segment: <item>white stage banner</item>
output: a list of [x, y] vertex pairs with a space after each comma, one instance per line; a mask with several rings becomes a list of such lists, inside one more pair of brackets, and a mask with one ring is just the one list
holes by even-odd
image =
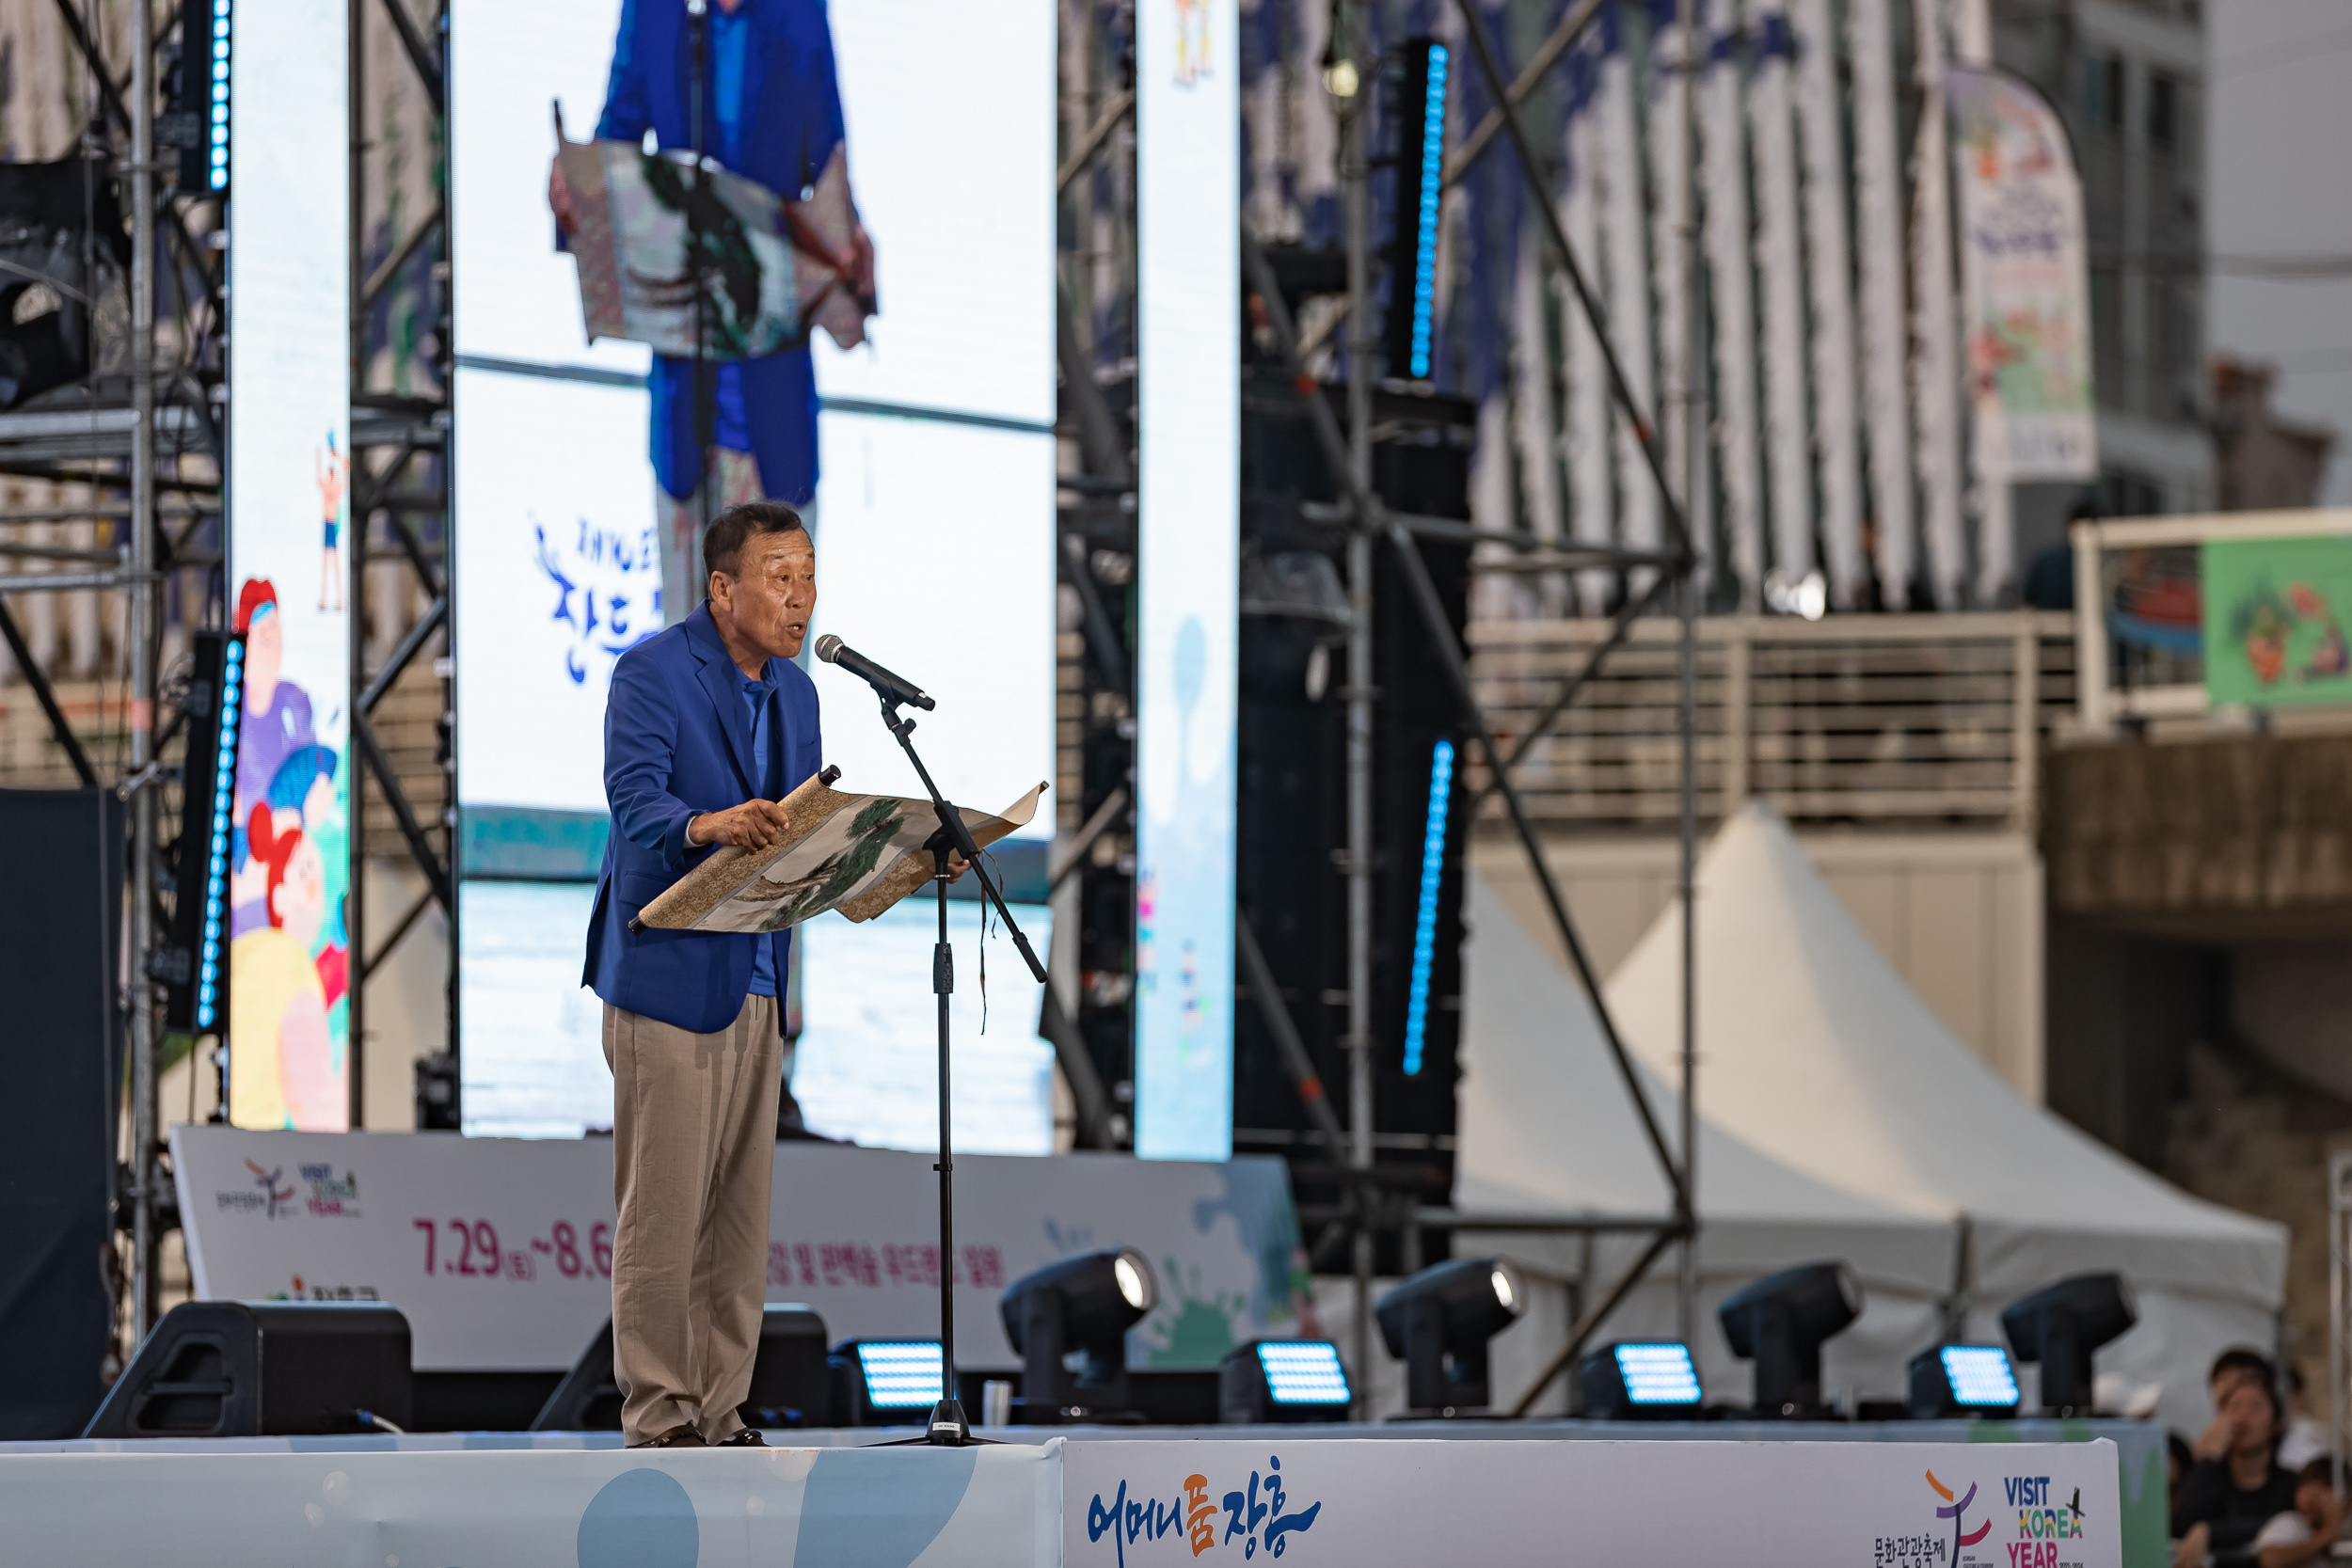
[[1125, 1568], [1283, 1558], [1286, 1568], [1491, 1562], [1867, 1564], [1873, 1568], [2121, 1568], [2117, 1452], [2113, 1442], [2042, 1446], [1810, 1443], [1283, 1440], [1271, 1433], [1256, 1440], [1066, 1443], [1061, 1563]]
[[[611, 1140], [494, 1140], [438, 1133], [307, 1134], [183, 1124], [170, 1130], [175, 1175], [196, 1296], [200, 1299], [385, 1300], [400, 1307], [411, 1324], [413, 1363], [419, 1370], [550, 1370], [570, 1368], [609, 1315], [613, 1197]], [[1291, 1270], [1299, 1234], [1280, 1160], [1250, 1156], [1215, 1164], [1072, 1154], [1050, 1158], [968, 1156], [958, 1159], [955, 1268], [960, 1365], [977, 1370], [1018, 1367], [996, 1311], [1003, 1286], [1057, 1259], [1105, 1245], [1137, 1246], [1159, 1274], [1159, 1304], [1129, 1338], [1131, 1366], [1212, 1368], [1236, 1342], [1296, 1331]], [[775, 1150], [767, 1299], [807, 1304], [824, 1317], [830, 1335], [935, 1337], [938, 1325], [937, 1188], [930, 1154], [787, 1142]]]
[[183, 1568], [239, 1568], [261, 1561], [411, 1565], [495, 1562], [512, 1568], [725, 1568], [739, 1564], [877, 1568], [1256, 1563], [1261, 1553], [1292, 1567], [1545, 1562], [1866, 1564], [1872, 1568], [2121, 1568], [2115, 1445], [1486, 1441], [1299, 1438], [1295, 1428], [1241, 1440], [1107, 1442], [1055, 1437], [1041, 1445], [637, 1452], [612, 1449], [153, 1452], [0, 1452], [0, 1503], [18, 1557], [42, 1562], [167, 1560]]
[[957, 1449], [787, 1449], [637, 1452], [616, 1449], [237, 1453], [135, 1451], [0, 1456], [0, 1512], [8, 1518], [12, 1560], [74, 1562], [170, 1561], [177, 1568], [243, 1568], [261, 1562], [436, 1567], [495, 1563], [504, 1568], [812, 1568], [833, 1565], [1028, 1568], [1055, 1560], [1059, 1467], [1054, 1449], [1008, 1445]]

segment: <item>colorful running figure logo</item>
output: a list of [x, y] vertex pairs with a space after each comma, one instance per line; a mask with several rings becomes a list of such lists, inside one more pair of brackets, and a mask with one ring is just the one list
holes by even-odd
[[1970, 1483], [1965, 1493], [1955, 1501], [1953, 1492], [1940, 1481], [1931, 1471], [1925, 1472], [1925, 1478], [1931, 1488], [1947, 1504], [1935, 1510], [1938, 1519], [1952, 1519], [1955, 1533], [1952, 1561], [1958, 1564], [1960, 1548], [1975, 1544], [1985, 1539], [1993, 1527], [1989, 1517], [1972, 1531], [1965, 1531], [1964, 1513], [1976, 1497], [1978, 1489], [1975, 1483]]
[[322, 567], [318, 610], [329, 610], [328, 591], [333, 588], [333, 610], [340, 611], [344, 608], [339, 546], [343, 502], [349, 481], [349, 459], [339, 451], [333, 431], [326, 432], [325, 447], [315, 453], [314, 469], [322, 502], [324, 531]]

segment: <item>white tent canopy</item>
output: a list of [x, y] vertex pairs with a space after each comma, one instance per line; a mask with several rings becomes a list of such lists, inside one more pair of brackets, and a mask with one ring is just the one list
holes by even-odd
[[[2193, 1430], [2208, 1417], [2202, 1372], [2214, 1354], [2231, 1343], [2270, 1346], [2282, 1296], [2285, 1230], [2186, 1196], [2014, 1092], [1961, 1043], [1902, 981], [1820, 878], [1778, 816], [1753, 802], [1725, 825], [1704, 855], [1698, 876], [1698, 1102], [1711, 1122], [1820, 1183], [1927, 1218], [1965, 1222], [1963, 1271], [1972, 1338], [1998, 1339], [1998, 1309], [2019, 1296], [2074, 1273], [2121, 1270], [2138, 1294], [2139, 1325], [2099, 1355], [2100, 1370], [2163, 1386], [2161, 1411], [2173, 1425]], [[1612, 1011], [1629, 1047], [1656, 1069], [1672, 1071], [1680, 1048], [1679, 903], [1662, 913], [1606, 986]]]
[[[1455, 1200], [1464, 1211], [1559, 1216], [1665, 1216], [1673, 1211], [1669, 1189], [1581, 987], [1518, 927], [1500, 897], [1473, 872], [1466, 895], [1465, 1004]], [[1783, 1266], [1829, 1258], [1848, 1260], [1865, 1287], [1865, 1316], [1824, 1352], [1824, 1389], [1899, 1398], [1905, 1361], [1935, 1338], [1939, 1306], [1952, 1289], [1957, 1232], [1952, 1224], [1906, 1212], [1818, 1181], [1704, 1121], [1700, 1127], [1698, 1365], [1710, 1398], [1745, 1401], [1753, 1385], [1749, 1367], [1733, 1359], [1713, 1314], [1724, 1295]], [[1612, 1234], [1586, 1254], [1582, 1238], [1569, 1232], [1460, 1235], [1455, 1252], [1489, 1246], [1552, 1277], [1581, 1280], [1583, 1306], [1592, 1306], [1635, 1258], [1646, 1238]], [[1573, 1311], [1565, 1287], [1538, 1292], [1530, 1320], [1493, 1345], [1497, 1402], [1514, 1401], [1561, 1342]], [[1677, 1259], [1670, 1252], [1603, 1326], [1596, 1340], [1677, 1332]], [[1678, 1098], [1637, 1058], [1636, 1072], [1671, 1148], [1678, 1148]], [[1559, 1408], [1564, 1386], [1555, 1384], [1542, 1408]]]

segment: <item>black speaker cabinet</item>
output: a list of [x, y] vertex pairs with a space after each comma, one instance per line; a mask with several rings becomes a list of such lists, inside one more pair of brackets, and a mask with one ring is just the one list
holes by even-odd
[[404, 1429], [412, 1421], [410, 1328], [399, 1309], [383, 1303], [193, 1302], [176, 1307], [154, 1328], [82, 1435], [109, 1438], [312, 1435], [377, 1429], [360, 1417], [363, 1410]]
[[[827, 1332], [821, 1317], [804, 1305], [770, 1303], [764, 1307], [761, 1338], [749, 1394], [738, 1411], [747, 1425], [767, 1430], [828, 1426], [833, 1421], [827, 1366]], [[609, 1319], [531, 1424], [531, 1431], [619, 1431], [623, 1400], [615, 1381], [612, 1323]]]

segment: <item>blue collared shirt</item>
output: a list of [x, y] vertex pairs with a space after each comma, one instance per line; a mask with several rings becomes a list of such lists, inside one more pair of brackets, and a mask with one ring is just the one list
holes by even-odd
[[[759, 786], [762, 799], [775, 800], [780, 794], [781, 761], [774, 715], [776, 684], [771, 676], [756, 680], [744, 678], [739, 689], [751, 719], [752, 753], [759, 774]], [[778, 978], [773, 958], [774, 941], [764, 937], [756, 942], [755, 965], [749, 990], [751, 995], [778, 996]]]

